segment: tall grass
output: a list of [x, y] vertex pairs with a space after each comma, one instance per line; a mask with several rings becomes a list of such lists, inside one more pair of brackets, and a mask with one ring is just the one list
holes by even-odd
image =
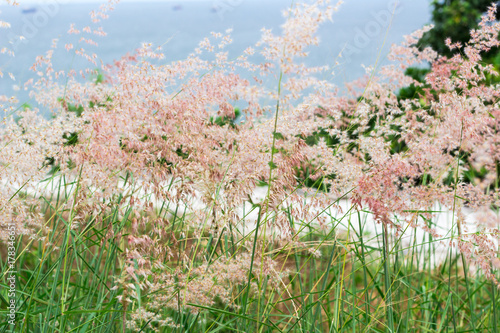
[[[187, 224], [187, 215], [174, 216], [170, 227], [178, 239], [175, 245], [179, 252], [176, 259], [161, 261], [166, 266], [183, 265], [182, 252], [186, 254], [193, 267], [207, 261], [214, 262], [223, 257], [232, 258], [247, 238], [252, 241], [251, 253], [253, 260], [259, 250], [259, 256], [269, 255], [279, 263], [279, 272], [288, 272], [278, 284], [271, 284], [267, 275], [262, 278], [262, 270], [250, 267], [247, 284], [233, 286], [231, 306], [216, 302], [213, 306], [191, 305], [199, 310], [195, 313], [172, 309], [160, 309], [158, 314], [172, 317], [171, 327], [156, 329], [167, 332], [426, 332], [497, 332], [498, 304], [500, 298], [495, 285], [479, 272], [468, 276], [460, 254], [449, 252], [444, 262], [434, 266], [429, 265], [433, 250], [438, 241], [430, 239], [422, 244], [415, 242], [408, 248], [403, 247], [401, 239], [406, 235], [416, 237], [414, 229], [407, 229], [397, 237], [391, 236], [385, 227], [381, 233], [372, 234], [365, 232], [370, 212], [356, 211], [352, 208], [342, 216], [331, 216], [331, 229], [324, 233], [311, 224], [304, 224], [300, 239], [303, 247], [285, 247], [257, 249], [260, 237], [259, 230], [264, 228], [260, 215], [255, 229], [239, 239], [223, 230], [216, 240], [208, 228], [201, 237], [195, 239], [182, 226]], [[72, 227], [72, 212], [58, 210], [60, 197], [47, 198], [45, 209], [46, 222], [51, 230], [43, 240], [33, 241], [21, 236], [17, 244], [17, 317], [22, 319], [15, 331], [24, 332], [86, 332], [153, 331], [155, 326], [144, 319], [137, 330], [127, 330], [124, 325], [128, 313], [147, 303], [148, 292], [141, 293], [132, 303], [122, 304], [117, 297], [124, 291], [112, 289], [125, 265], [122, 258], [123, 239], [109, 236], [110, 229], [116, 235], [129, 233], [128, 215], [119, 217], [117, 208], [98, 218], [106, 223], [96, 223], [96, 217], [79, 230]], [[60, 179], [57, 193], [62, 193], [65, 186], [72, 185], [78, 190], [78, 184], [66, 184]], [[187, 250], [193, 242], [197, 242], [196, 253]], [[1, 332], [9, 332], [9, 326], [4, 322]], [[175, 288], [171, 293], [172, 298], [180, 297]], [[252, 280], [258, 280], [257, 286], [252, 287]], [[5, 265], [1, 274], [8, 274]], [[346, 225], [348, 230], [340, 229], [340, 225]], [[311, 248], [320, 253], [311, 254]]]
[[[61, 87], [53, 77], [41, 91], [48, 93], [45, 107], [59, 110], [53, 120], [45, 120], [27, 107], [16, 119], [7, 119], [1, 134], [2, 232], [9, 222], [16, 226], [15, 267], [1, 260], [1, 314], [9, 318], [5, 305], [15, 302], [15, 325], [1, 320], [0, 332], [499, 332], [500, 298], [498, 291], [498, 171], [497, 146], [498, 88], [485, 85], [481, 75], [488, 71], [475, 56], [494, 44], [500, 25], [482, 24], [482, 40], [471, 39], [466, 57], [440, 58], [430, 50], [414, 48], [422, 31], [416, 32], [390, 54], [403, 68], [388, 67], [367, 77], [360, 96], [354, 83], [349, 89], [354, 96], [335, 96], [329, 83], [316, 78], [321, 68], [304, 69], [297, 60], [308, 46], [315, 44], [314, 32], [335, 10], [325, 2], [292, 6], [280, 37], [266, 30], [259, 45], [264, 64], [248, 62], [254, 50], [248, 48], [243, 56], [231, 61], [223, 51], [211, 63], [196, 56], [213, 47], [207, 38], [187, 60], [161, 66], [162, 54], [148, 45], [119, 61], [95, 82], [80, 83], [69, 75]], [[419, 84], [404, 74], [405, 65], [423, 60], [433, 63], [421, 96], [410, 99], [397, 98], [394, 91], [407, 84]], [[277, 90], [266, 91], [233, 73], [236, 65], [265, 76], [277, 68]], [[476, 230], [467, 230], [467, 209], [477, 213]], [[237, 119], [234, 100], [245, 101], [244, 121]], [[230, 35], [212, 34], [220, 49], [230, 42]], [[7, 277], [15, 273], [15, 297], [9, 296]], [[465, 183], [463, 173], [473, 174], [477, 165], [482, 174]], [[3, 259], [11, 252], [7, 239], [0, 244]], [[258, 105], [263, 96], [273, 99], [273, 105]], [[452, 218], [451, 226], [442, 225], [442, 215]], [[52, 68], [41, 60], [40, 64], [49, 76]], [[305, 96], [299, 95], [311, 87], [314, 92]], [[493, 10], [482, 21], [490, 23]]]

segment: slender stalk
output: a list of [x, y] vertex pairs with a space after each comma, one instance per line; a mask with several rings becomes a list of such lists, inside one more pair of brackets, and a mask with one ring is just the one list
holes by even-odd
[[[280, 69], [280, 74], [278, 82], [278, 93], [276, 107], [273, 130], [273, 135], [271, 149], [271, 156], [269, 164], [269, 173], [268, 188], [265, 200], [266, 207], [264, 212], [265, 216], [263, 224], [264, 224], [263, 237], [263, 247], [262, 251], [264, 252], [266, 240], [267, 220], [269, 216], [268, 212], [269, 210], [269, 200], [271, 192], [273, 171], [275, 167], [274, 163], [274, 159], [276, 139], [276, 132], [278, 123], [280, 104], [281, 92], [281, 88], [283, 73]], [[263, 276], [264, 258], [264, 253], [262, 253], [261, 258], [261, 262], [260, 279], [261, 281]], [[257, 316], [261, 315], [259, 314], [261, 297], [258, 297], [257, 302]], [[256, 323], [257, 327], [257, 332], [260, 328], [260, 323], [259, 319]], [[256, 228], [259, 228], [259, 223], [257, 223]], [[259, 295], [260, 293], [260, 283], [259, 285]], [[257, 236], [257, 230], [256, 232], [256, 238]], [[253, 259], [253, 253], [252, 255], [252, 261]], [[254, 244], [255, 247], [255, 241]]]
[[248, 305], [248, 299], [250, 288], [250, 286], [252, 279], [253, 266], [258, 236], [258, 232], [260, 223], [261, 215], [261, 207], [259, 207], [258, 217], [257, 219], [255, 231], [251, 258], [249, 271], [248, 276], [248, 281], [246, 287], [246, 291], [243, 299], [242, 310], [242, 315], [245, 316], [246, 314], [247, 309]]
[[361, 222], [361, 218], [359, 210], [357, 211], [359, 230], [360, 230], [360, 234], [359, 239], [360, 237], [361, 255], [361, 262], [363, 269], [363, 276], [365, 303], [365, 314], [364, 316], [367, 324], [369, 320], [368, 319], [370, 315], [370, 306], [369, 295], [366, 291], [368, 287], [367, 273], [367, 269], [365, 259], [365, 247], [363, 239], [363, 228]]
[[386, 290], [385, 297], [385, 301], [388, 324], [389, 332], [395, 332], [394, 327], [393, 311], [392, 302], [392, 295], [390, 278], [389, 259], [389, 255], [388, 248], [389, 250], [388, 237], [388, 233], [387, 224], [383, 222], [383, 249], [384, 271], [384, 278], [385, 292]]

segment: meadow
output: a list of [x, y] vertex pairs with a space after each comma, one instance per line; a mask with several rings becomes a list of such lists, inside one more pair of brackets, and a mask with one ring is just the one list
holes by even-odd
[[[500, 45], [494, 5], [484, 16], [466, 44], [445, 40], [453, 56], [443, 56], [416, 43], [431, 26], [421, 28], [390, 49], [390, 65], [367, 67], [365, 76], [340, 88], [323, 78], [333, 70], [330, 66], [310, 67], [303, 65], [309, 49], [321, 42], [316, 36], [319, 26], [342, 12], [341, 4], [323, 0], [292, 4], [285, 13], [281, 32], [263, 29], [261, 40], [234, 58], [224, 50], [232, 42], [230, 30], [209, 34], [185, 60], [165, 63], [161, 46], [148, 44], [110, 64], [100, 64], [84, 45], [95, 45], [106, 33], [98, 27], [118, 1], [110, 1], [91, 14], [93, 26], [72, 28], [67, 32], [81, 37], [79, 45], [54, 43], [48, 53], [39, 56], [32, 69], [38, 76], [24, 84], [39, 105], [34, 107], [7, 96], [0, 96], [3, 123], [0, 129], [0, 221], [1, 239], [0, 332], [500, 332], [499, 270], [500, 86], [495, 82], [496, 68], [482, 60], [482, 55]], [[62, 70], [51, 61], [54, 51], [89, 61], [87, 71]], [[273, 89], [262, 83], [274, 79]], [[9, 23], [0, 21], [0, 27], [8, 29]]]

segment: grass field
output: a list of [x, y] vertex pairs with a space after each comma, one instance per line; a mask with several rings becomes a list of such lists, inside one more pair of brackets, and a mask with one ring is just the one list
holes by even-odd
[[[3, 95], [0, 100], [4, 115], [0, 135], [0, 274], [0, 332], [485, 332], [497, 333], [500, 329], [499, 260], [500, 154], [500, 86], [494, 83], [495, 67], [482, 62], [481, 54], [500, 45], [494, 6], [488, 11], [466, 45], [446, 43], [457, 54], [449, 59], [416, 43], [431, 27], [421, 29], [390, 50], [391, 65], [369, 69], [366, 76], [340, 90], [324, 79], [329, 67], [306, 68], [302, 61], [308, 48], [317, 44], [316, 33], [320, 24], [330, 19], [338, 6], [322, 1], [290, 5], [280, 36], [263, 29], [261, 41], [233, 59], [223, 49], [231, 40], [230, 31], [212, 34], [185, 60], [165, 64], [161, 47], [145, 44], [133, 54], [98, 69], [94, 56], [67, 43], [63, 51], [89, 62], [89, 72], [55, 72], [51, 61], [55, 46], [33, 66], [39, 81], [27, 83], [41, 108], [54, 112], [50, 120], [40, 115], [40, 110]], [[83, 34], [80, 43], [92, 44], [91, 34], [101, 36], [103, 30], [71, 27], [70, 34]], [[115, 3], [111, 1], [91, 16], [98, 22]], [[253, 81], [240, 76], [237, 67], [255, 76]], [[263, 88], [263, 79], [276, 81], [274, 89]], [[429, 71], [410, 68], [429, 64]], [[256, 52], [263, 63], [251, 62]]]

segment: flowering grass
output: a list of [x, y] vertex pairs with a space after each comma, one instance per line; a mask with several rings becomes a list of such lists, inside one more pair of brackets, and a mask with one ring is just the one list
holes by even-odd
[[[92, 13], [95, 27], [70, 27], [69, 34], [81, 35], [80, 46], [67, 43], [62, 51], [54, 46], [32, 66], [40, 79], [25, 82], [42, 109], [52, 111], [53, 119], [44, 119], [37, 108], [18, 109], [11, 99], [3, 96], [4, 124], [0, 133], [2, 259], [15, 247], [15, 323], [9, 323], [8, 277], [13, 268], [3, 259], [1, 302], [7, 321], [0, 324], [0, 332], [455, 332], [499, 332], [498, 188], [500, 148], [498, 86], [487, 82], [497, 74], [492, 66], [481, 63], [481, 53], [500, 46], [497, 37], [500, 27], [491, 8], [466, 46], [446, 41], [458, 53], [448, 59], [429, 49], [417, 49], [416, 42], [429, 27], [416, 32], [390, 51], [391, 65], [369, 70], [366, 76], [340, 90], [322, 77], [331, 68], [304, 66], [308, 48], [318, 44], [316, 29], [333, 15], [339, 5], [320, 0], [311, 4], [294, 3], [286, 13], [281, 35], [263, 28], [261, 41], [233, 59], [224, 49], [231, 41], [230, 31], [210, 35], [186, 60], [165, 64], [161, 48], [148, 44], [98, 71], [66, 72], [53, 67], [53, 52], [69, 52], [97, 66], [96, 57], [80, 47], [105, 34], [98, 26], [115, 1]], [[431, 66], [423, 84], [405, 74], [408, 67], [425, 62]], [[408, 85], [418, 93], [399, 98], [397, 93]], [[449, 226], [439, 222], [440, 209], [452, 217]], [[275, 79], [276, 87], [269, 90], [262, 81]]]

